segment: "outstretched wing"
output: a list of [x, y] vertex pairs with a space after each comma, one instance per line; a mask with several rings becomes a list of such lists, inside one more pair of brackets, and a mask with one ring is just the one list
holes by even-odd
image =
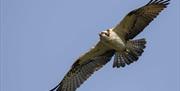
[[170, 0], [152, 0], [144, 6], [135, 10], [134, 10], [127, 14], [121, 22], [113, 29], [120, 37], [125, 38], [125, 40], [131, 39], [135, 37], [137, 35], [148, 25], [149, 25], [150, 22], [153, 21], [154, 17], [155, 19], [157, 15], [159, 15], [160, 12], [165, 8], [166, 8], [169, 3]]
[[[57, 90], [55, 91], [74, 91], [85, 81], [96, 71], [99, 69], [108, 62], [109, 62], [114, 54], [114, 50], [107, 50], [107, 48], [105, 48], [105, 46], [100, 43], [99, 43], [94, 47], [96, 48], [94, 48], [81, 57], [74, 63], [72, 67], [69, 71], [65, 76], [58, 86], [57, 86], [53, 89], [51, 91], [55, 90], [57, 87]], [[91, 56], [92, 58], [85, 59], [88, 57]]]

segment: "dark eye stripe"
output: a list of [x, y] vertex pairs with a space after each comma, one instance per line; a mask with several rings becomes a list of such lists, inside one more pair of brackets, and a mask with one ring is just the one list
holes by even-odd
[[108, 36], [109, 36], [109, 33], [104, 32], [105, 35]]
[[104, 31], [100, 33], [100, 35], [102, 34], [106, 34], [104, 35], [108, 36], [110, 35], [110, 31], [108, 30], [105, 31], [107, 32]]
[[107, 36], [110, 36], [110, 30], [108, 28], [107, 32]]

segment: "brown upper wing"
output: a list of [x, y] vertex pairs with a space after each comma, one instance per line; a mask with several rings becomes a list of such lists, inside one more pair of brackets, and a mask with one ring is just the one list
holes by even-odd
[[[85, 81], [96, 71], [99, 69], [108, 62], [109, 62], [114, 54], [114, 50], [106, 50], [105, 48], [106, 51], [101, 52], [99, 55], [95, 56], [94, 57], [89, 59], [90, 60], [81, 61], [81, 59], [82, 57], [75, 62], [72, 67], [69, 71], [65, 76], [63, 79], [54, 89], [53, 89], [49, 91], [54, 91], [56, 88], [56, 91], [74, 91]], [[99, 42], [96, 47], [96, 48], [93, 49], [86, 53], [83, 57], [86, 56], [90, 55], [95, 52], [97, 52], [103, 50], [103, 49], [99, 50], [99, 47], [103, 48], [101, 44]], [[98, 45], [98, 49], [97, 47]]]
[[124, 18], [113, 30], [126, 40], [131, 39], [135, 37], [137, 35], [148, 25], [149, 25], [150, 22], [165, 8], [166, 8], [169, 3], [170, 0], [151, 0], [149, 3], [142, 7], [138, 9], [134, 10], [127, 14]]

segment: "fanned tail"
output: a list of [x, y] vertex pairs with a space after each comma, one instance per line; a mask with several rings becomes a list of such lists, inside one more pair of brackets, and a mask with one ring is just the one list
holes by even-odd
[[133, 63], [133, 62], [138, 60], [139, 56], [141, 56], [144, 51], [145, 46], [146, 42], [147, 41], [143, 38], [144, 39], [130, 40], [127, 42], [125, 51], [121, 53], [116, 52], [115, 55], [114, 59], [113, 68], [115, 67], [119, 68], [120, 67], [125, 67], [125, 65], [129, 65], [129, 64]]

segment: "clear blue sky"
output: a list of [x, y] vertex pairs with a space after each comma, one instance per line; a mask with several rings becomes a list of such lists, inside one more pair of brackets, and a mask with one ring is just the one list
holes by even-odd
[[[139, 7], [150, 1], [148, 0], [1, 0], [1, 27], [0, 36], [1, 40], [0, 55], [1, 78], [0, 91], [47, 91], [55, 86], [64, 76], [72, 64], [79, 56], [81, 54], [85, 52], [98, 41], [98, 33], [114, 26], [130, 11]], [[168, 8], [164, 11], [138, 36], [136, 38], [147, 38], [147, 47], [138, 62], [132, 64], [124, 68], [116, 69], [112, 69], [112, 61], [105, 66], [86, 81], [77, 91], [180, 91], [180, 26], [180, 0], [171, 0], [171, 3]]]

